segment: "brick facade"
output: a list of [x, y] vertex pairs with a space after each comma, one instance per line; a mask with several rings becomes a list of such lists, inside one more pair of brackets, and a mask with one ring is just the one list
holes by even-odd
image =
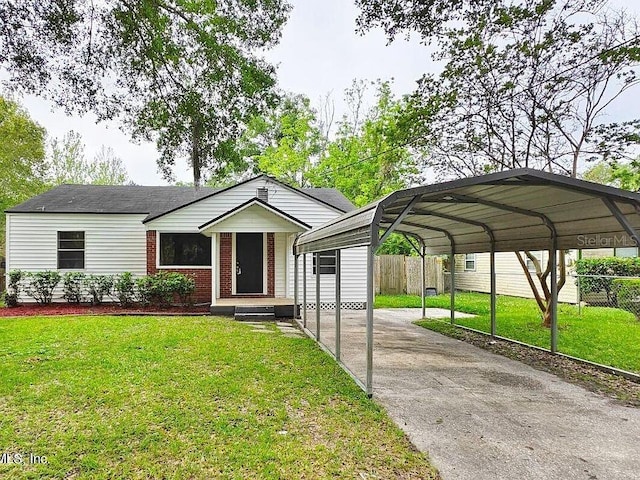
[[[219, 252], [220, 298], [233, 298], [232, 289], [232, 277], [235, 273], [232, 262], [233, 257], [232, 244], [232, 233], [219, 233]], [[202, 303], [212, 301], [212, 272], [210, 268], [181, 268], [175, 269], [162, 267], [162, 271], [176, 272], [194, 276], [196, 283], [196, 292], [193, 299], [197, 303]], [[274, 233], [267, 233], [267, 295], [240, 295], [244, 297], [264, 297], [271, 298], [275, 296], [275, 238]], [[151, 275], [157, 272], [156, 262], [157, 254], [156, 248], [157, 242], [157, 236], [156, 231], [147, 231], [147, 274]]]
[[[192, 299], [196, 303], [206, 303], [211, 301], [212, 283], [211, 268], [162, 268], [161, 271], [171, 272], [175, 272], [191, 276], [195, 279], [196, 289]], [[157, 243], [156, 239], [157, 237], [156, 231], [147, 231], [147, 243], [146, 247], [147, 255], [147, 274], [150, 275], [157, 273], [156, 261], [157, 255], [156, 247]]]
[[220, 273], [219, 271], [220, 278], [220, 298], [228, 298], [232, 297], [232, 277], [234, 270], [232, 266], [232, 233], [219, 233]]

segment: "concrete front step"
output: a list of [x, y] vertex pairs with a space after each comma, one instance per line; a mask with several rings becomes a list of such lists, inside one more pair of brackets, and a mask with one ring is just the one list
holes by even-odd
[[212, 315], [231, 316], [238, 320], [273, 320], [276, 318], [293, 318], [294, 314], [294, 305], [259, 305], [254, 306], [248, 305], [240, 306], [211, 306], [210, 311]]

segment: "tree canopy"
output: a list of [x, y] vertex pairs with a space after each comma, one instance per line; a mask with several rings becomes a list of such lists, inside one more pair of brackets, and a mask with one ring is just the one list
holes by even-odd
[[96, 157], [92, 160], [86, 159], [85, 145], [80, 134], [74, 131], [70, 131], [61, 139], [54, 138], [51, 142], [50, 149], [47, 160], [47, 170], [46, 181], [49, 185], [72, 184], [121, 185], [129, 182], [127, 171], [122, 161], [115, 153], [111, 147], [102, 146]]
[[76, 0], [61, 2], [54, 0], [0, 0], [0, 65], [9, 72], [9, 85], [18, 90], [43, 96], [72, 113], [94, 112], [99, 120], [118, 119], [134, 138], [154, 140], [160, 153], [159, 166], [165, 177], [170, 178], [177, 159], [188, 159], [193, 169], [195, 185], [199, 184], [203, 169], [217, 170], [228, 155], [247, 120], [272, 102], [275, 70], [261, 56], [262, 52], [277, 43], [290, 7], [286, 0], [223, 0], [215, 2], [196, 0], [186, 2], [178, 0], [118, 0], [99, 2]]
[[[0, 212], [17, 204], [46, 189], [45, 178], [45, 143], [46, 133], [44, 128], [35, 122], [23, 108], [16, 102], [4, 97], [0, 96]], [[5, 216], [2, 212], [0, 216], [0, 245], [4, 245], [4, 237]]]

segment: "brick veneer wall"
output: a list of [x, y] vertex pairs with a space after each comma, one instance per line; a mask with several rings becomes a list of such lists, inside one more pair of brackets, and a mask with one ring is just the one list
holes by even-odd
[[[232, 276], [235, 270], [232, 264], [232, 233], [220, 233], [219, 249], [220, 263], [220, 298], [233, 298], [232, 289]], [[194, 302], [201, 303], [212, 301], [212, 272], [210, 268], [195, 269], [183, 268], [161, 268], [162, 271], [176, 272], [194, 276], [196, 283], [196, 291], [194, 297]], [[242, 297], [264, 297], [271, 298], [275, 296], [275, 238], [274, 233], [267, 233], [267, 295], [238, 295]], [[152, 275], [157, 273], [156, 261], [157, 253], [156, 248], [157, 231], [147, 231], [147, 274]]]
[[[195, 280], [196, 288], [195, 292], [193, 296], [193, 301], [197, 303], [203, 303], [210, 302], [212, 298], [212, 283], [211, 268], [162, 268], [161, 271], [174, 272], [192, 276]], [[147, 231], [147, 275], [154, 275], [158, 270], [156, 266], [156, 247], [157, 243], [156, 240], [157, 236], [156, 231]]]
[[220, 259], [220, 298], [228, 298], [232, 297], [232, 276], [233, 272], [232, 263], [232, 233], [220, 233], [220, 253], [219, 251]]

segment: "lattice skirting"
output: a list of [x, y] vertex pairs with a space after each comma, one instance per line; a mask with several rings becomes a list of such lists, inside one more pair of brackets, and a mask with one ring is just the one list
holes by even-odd
[[[366, 302], [341, 302], [341, 309], [348, 310], [362, 310], [366, 309]], [[336, 305], [335, 302], [320, 302], [320, 310], [335, 310]], [[315, 310], [317, 304], [313, 303], [307, 303], [307, 310]]]

